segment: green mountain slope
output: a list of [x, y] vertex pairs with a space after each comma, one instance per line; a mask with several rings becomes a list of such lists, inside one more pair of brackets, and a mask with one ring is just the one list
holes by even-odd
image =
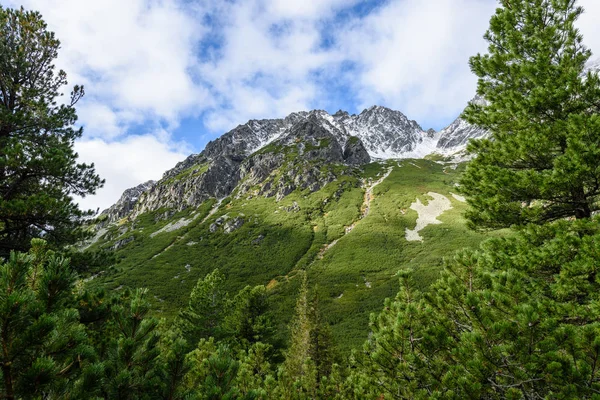
[[[119, 290], [124, 287], [147, 287], [153, 295], [157, 314], [172, 317], [181, 306], [186, 306], [188, 295], [198, 279], [217, 268], [226, 274], [229, 291], [234, 292], [248, 285], [265, 285], [269, 289], [282, 338], [292, 312], [299, 283], [295, 278], [297, 270], [308, 269], [310, 285], [318, 287], [323, 314], [331, 324], [338, 344], [344, 348], [359, 344], [367, 335], [369, 313], [379, 310], [385, 298], [393, 296], [397, 290], [396, 271], [406, 268], [414, 269], [417, 279], [424, 288], [435, 279], [442, 266], [442, 260], [458, 249], [476, 246], [485, 236], [467, 229], [461, 214], [467, 205], [453, 195], [461, 167], [427, 160], [402, 160], [370, 164], [352, 174], [343, 175], [316, 192], [296, 190], [278, 202], [272, 197], [254, 196], [248, 193], [236, 199], [235, 195], [220, 202], [210, 198], [195, 209], [188, 209], [173, 215], [164, 210], [143, 214], [133, 221], [123, 220], [107, 228], [92, 248], [117, 248], [118, 264], [89, 281], [92, 285], [103, 285], [112, 290]], [[452, 207], [437, 218], [441, 223], [427, 226], [419, 233], [423, 241], [406, 241], [406, 229], [414, 229], [419, 214], [410, 206], [418, 199], [427, 206], [431, 192], [444, 196]]]

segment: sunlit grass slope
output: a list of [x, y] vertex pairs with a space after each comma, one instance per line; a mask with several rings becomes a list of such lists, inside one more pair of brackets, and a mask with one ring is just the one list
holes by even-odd
[[[311, 285], [318, 288], [323, 314], [331, 324], [338, 343], [342, 348], [358, 345], [364, 340], [368, 331], [369, 314], [381, 308], [384, 298], [393, 296], [398, 287], [395, 275], [399, 269], [412, 268], [418, 282], [424, 290], [439, 274], [443, 257], [451, 256], [456, 249], [476, 246], [485, 236], [467, 229], [462, 215], [466, 205], [452, 196], [461, 169], [427, 160], [404, 160], [369, 164], [356, 176], [345, 176], [314, 193], [296, 191], [277, 203], [274, 198], [247, 195], [225, 199], [214, 214], [207, 218], [216, 201], [208, 201], [196, 210], [185, 210], [162, 222], [157, 216], [164, 214], [165, 210], [143, 215], [134, 222], [111, 227], [106, 237], [93, 247], [107, 247], [132, 235], [134, 240], [116, 251], [120, 261], [112, 268], [91, 281], [93, 285], [104, 285], [111, 290], [118, 290], [124, 286], [149, 288], [154, 297], [157, 314], [169, 317], [187, 303], [187, 297], [198, 279], [218, 267], [227, 277], [227, 285], [232, 293], [248, 285], [266, 284], [272, 296], [273, 310], [283, 338], [286, 334], [288, 321], [292, 314], [299, 282], [295, 277], [298, 270], [307, 268]], [[438, 217], [442, 224], [428, 226], [420, 232], [423, 242], [407, 242], [404, 231], [415, 227], [418, 213], [409, 207], [418, 197], [426, 205], [429, 192], [439, 193], [450, 199], [453, 208]], [[365, 188], [391, 168], [390, 175], [374, 188], [368, 215], [363, 218]], [[192, 220], [190, 224], [174, 231], [150, 235], [169, 223], [182, 219]], [[224, 230], [225, 222], [244, 221], [240, 227], [228, 233]], [[210, 228], [221, 217], [221, 225]], [[352, 224], [354, 229], [345, 233]]]

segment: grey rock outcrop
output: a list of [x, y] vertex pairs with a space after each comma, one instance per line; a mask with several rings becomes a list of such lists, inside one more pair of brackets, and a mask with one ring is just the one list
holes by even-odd
[[196, 207], [209, 198], [222, 198], [228, 196], [236, 186], [239, 180], [239, 168], [240, 162], [227, 156], [218, 156], [209, 161], [206, 171], [197, 175], [191, 174], [178, 179], [177, 175], [164, 178], [146, 192], [137, 204], [132, 213], [133, 218], [143, 213], [163, 208], [175, 209], [179, 211], [191, 207]]
[[259, 245], [264, 239], [266, 237], [262, 234], [261, 234], [250, 242], [254, 245]]
[[346, 116], [338, 121], [344, 125], [348, 133], [361, 139], [369, 153], [372, 157], [379, 158], [400, 158], [405, 153], [410, 153], [417, 149], [418, 145], [427, 137], [427, 134], [416, 121], [410, 120], [402, 113], [385, 107], [378, 106], [374, 106], [365, 110], [356, 116]]
[[224, 232], [228, 234], [233, 232], [238, 229], [242, 227], [244, 223], [244, 219], [240, 217], [236, 217], [236, 218], [226, 222], [223, 227]]
[[[483, 129], [469, 123], [459, 116], [452, 124], [440, 131], [437, 145], [437, 149], [443, 152], [454, 152], [462, 150], [467, 146], [469, 140], [480, 138], [487, 136], [489, 132]], [[471, 102], [483, 105], [486, 103], [484, 99], [477, 95]]]
[[118, 240], [109, 248], [112, 250], [118, 250], [122, 248], [128, 244], [134, 241], [134, 237], [132, 236], [130, 236], [130, 237]]
[[133, 210], [138, 201], [142, 195], [152, 189], [156, 182], [151, 180], [134, 187], [126, 190], [125, 190], [119, 200], [112, 206], [101, 213], [101, 216], [106, 216], [103, 222], [105, 224], [115, 222], [129, 215]]
[[[332, 164], [343, 164], [351, 166], [364, 164], [370, 162], [370, 157], [359, 138], [348, 139], [345, 134], [327, 120], [323, 120], [319, 114], [312, 114], [305, 120], [298, 123], [291, 128], [280, 138], [273, 142], [274, 151], [258, 152], [247, 158], [242, 164], [240, 170], [241, 183], [238, 189], [238, 196], [244, 195], [254, 187], [261, 186], [258, 194], [268, 197], [275, 197], [278, 202], [296, 189], [315, 191], [336, 179], [335, 175], [327, 170], [322, 170], [322, 166]], [[276, 177], [272, 174], [277, 171], [281, 173]], [[278, 171], [285, 165], [285, 171]], [[290, 153], [294, 156], [286, 158]], [[340, 143], [343, 139], [344, 144]]]
[[369, 163], [371, 159], [362, 141], [355, 137], [351, 136], [344, 146], [343, 157], [346, 164], [351, 165], [361, 165]]

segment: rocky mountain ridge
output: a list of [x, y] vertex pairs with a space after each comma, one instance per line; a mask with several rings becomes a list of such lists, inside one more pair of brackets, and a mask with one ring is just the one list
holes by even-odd
[[[250, 120], [208, 143], [201, 153], [191, 155], [164, 174], [161, 180], [144, 184], [126, 191], [117, 203], [103, 212], [109, 223], [128, 217], [133, 219], [143, 213], [164, 208], [179, 211], [188, 207], [196, 207], [211, 197], [219, 199], [232, 195], [260, 195], [280, 199], [296, 189], [315, 191], [337, 178], [340, 173], [347, 173], [374, 160], [410, 158], [421, 158], [434, 153], [451, 155], [464, 149], [469, 139], [484, 136], [486, 132], [472, 126], [459, 118], [453, 124], [439, 132], [431, 130], [425, 131], [416, 121], [411, 120], [402, 113], [382, 106], [373, 106], [356, 115], [341, 110], [332, 115], [322, 110], [304, 111], [291, 114], [281, 119]], [[338, 165], [342, 167], [337, 173], [326, 165]]]

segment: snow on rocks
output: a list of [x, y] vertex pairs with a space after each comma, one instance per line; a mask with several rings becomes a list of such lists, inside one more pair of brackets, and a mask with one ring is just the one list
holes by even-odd
[[427, 193], [433, 199], [428, 201], [427, 205], [425, 205], [418, 199], [413, 203], [411, 204], [410, 208], [418, 212], [418, 216], [416, 226], [413, 230], [407, 228], [405, 236], [407, 241], [423, 241], [423, 238], [419, 234], [420, 231], [430, 224], [441, 224], [442, 222], [437, 219], [443, 212], [452, 209], [450, 200], [446, 197], [440, 194], [432, 192]]
[[452, 197], [458, 201], [464, 203], [466, 202], [466, 198], [465, 197], [451, 192]]

